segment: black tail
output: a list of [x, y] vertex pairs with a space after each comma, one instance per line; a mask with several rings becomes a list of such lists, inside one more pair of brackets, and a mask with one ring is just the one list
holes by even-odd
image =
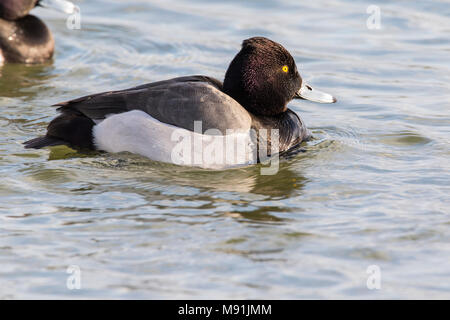
[[46, 136], [39, 137], [25, 142], [25, 148], [34, 148], [39, 149], [47, 146], [66, 145], [78, 149], [95, 149], [93, 142], [92, 129], [95, 124], [91, 119], [77, 112], [66, 111], [51, 121], [48, 127]]
[[35, 138], [30, 140], [23, 143], [26, 149], [27, 148], [31, 148], [38, 149], [49, 146], [65, 145], [69, 144], [68, 143], [58, 139], [46, 136], [42, 136], [42, 137]]

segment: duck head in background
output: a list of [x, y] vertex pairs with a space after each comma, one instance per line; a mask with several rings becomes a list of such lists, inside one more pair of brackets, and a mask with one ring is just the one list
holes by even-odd
[[76, 12], [76, 6], [70, 2], [65, 0], [0, 0], [0, 65], [6, 62], [34, 64], [38, 63], [42, 63], [48, 60], [53, 56], [54, 48], [54, 40], [50, 31], [42, 21], [29, 13], [34, 7], [38, 6], [55, 9], [63, 12], [69, 14]]

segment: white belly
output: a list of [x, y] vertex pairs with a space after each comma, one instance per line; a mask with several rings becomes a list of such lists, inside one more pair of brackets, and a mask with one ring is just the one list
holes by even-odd
[[195, 132], [161, 122], [142, 111], [135, 110], [110, 116], [93, 127], [94, 144], [97, 148], [109, 152], [122, 152], [126, 151], [144, 156], [156, 161], [171, 163], [179, 165], [193, 166], [210, 169], [221, 169], [252, 164], [256, 163], [256, 145], [252, 136], [250, 128], [245, 128], [239, 132], [215, 133], [209, 131], [201, 135], [201, 129]]

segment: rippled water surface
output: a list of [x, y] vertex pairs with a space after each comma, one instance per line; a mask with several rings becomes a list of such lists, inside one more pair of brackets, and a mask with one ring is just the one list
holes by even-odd
[[[46, 21], [56, 40], [55, 61], [39, 66], [7, 65], [0, 68], [0, 298], [416, 298], [450, 298], [450, 209], [450, 160], [450, 4], [446, 1], [332, 1], [137, 1], [75, 1], [82, 8], [81, 30], [68, 30], [64, 15], [36, 8], [33, 13]], [[218, 172], [162, 164], [129, 154], [80, 154], [62, 146], [51, 150], [25, 150], [20, 143], [44, 132], [47, 124], [55, 115], [54, 103], [84, 95], [189, 74], [206, 74], [220, 79], [244, 38], [257, 35], [267, 36], [283, 44], [292, 53], [304, 78], [312, 85], [335, 95], [339, 102], [330, 106], [295, 100], [289, 106], [301, 116], [315, 135], [302, 152], [282, 161], [279, 172], [273, 176], [260, 175], [260, 165]], [[373, 3], [381, 9], [381, 30], [368, 29], [366, 8]], [[68, 290], [66, 269], [73, 264], [81, 269], [81, 290]], [[374, 265], [381, 269], [381, 290], [367, 289], [367, 267]]]

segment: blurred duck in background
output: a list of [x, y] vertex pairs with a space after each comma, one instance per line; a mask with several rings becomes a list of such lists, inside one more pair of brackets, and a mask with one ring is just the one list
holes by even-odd
[[6, 62], [34, 64], [38, 63], [42, 63], [52, 58], [54, 50], [54, 40], [50, 31], [42, 21], [33, 15], [29, 15], [30, 11], [37, 6], [56, 9], [57, 10], [69, 14], [76, 12], [77, 8], [73, 3], [65, 0], [0, 0], [0, 65]]

